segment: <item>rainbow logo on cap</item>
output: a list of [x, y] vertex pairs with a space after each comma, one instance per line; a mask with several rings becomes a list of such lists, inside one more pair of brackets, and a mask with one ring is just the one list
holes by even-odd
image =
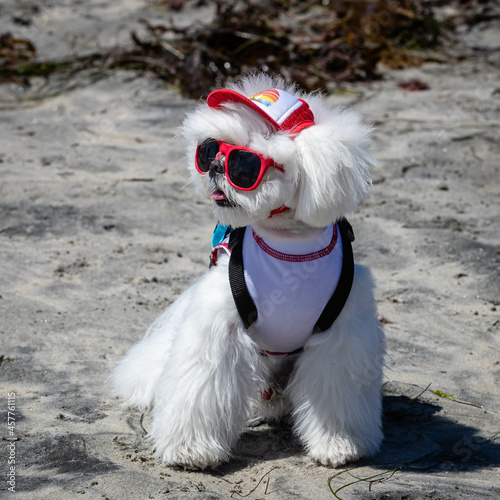
[[252, 96], [249, 99], [256, 101], [262, 104], [267, 107], [268, 107], [277, 102], [280, 97], [280, 95], [278, 91], [274, 89], [270, 89]]

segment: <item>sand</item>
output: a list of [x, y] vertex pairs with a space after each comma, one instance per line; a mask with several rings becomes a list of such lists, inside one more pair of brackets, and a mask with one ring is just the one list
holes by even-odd
[[[382, 81], [346, 86], [344, 93], [330, 93], [330, 103], [353, 106], [375, 125], [374, 148], [377, 159], [372, 196], [349, 218], [356, 232], [355, 260], [371, 267], [378, 283], [376, 298], [388, 340], [384, 392], [384, 444], [378, 456], [336, 470], [317, 465], [306, 456], [287, 425], [247, 428], [230, 462], [211, 471], [188, 471], [167, 467], [156, 461], [143, 436], [150, 418], [123, 406], [111, 393], [106, 379], [115, 363], [143, 335], [148, 325], [192, 280], [206, 270], [213, 222], [209, 203], [194, 195], [188, 183], [177, 127], [195, 103], [149, 76], [117, 71], [97, 81], [76, 76], [73, 89], [61, 92], [61, 80], [35, 80], [31, 89], [12, 84], [0, 85], [0, 264], [0, 375], [3, 451], [0, 497], [22, 499], [206, 499], [247, 498], [254, 499], [335, 498], [333, 491], [352, 482], [337, 494], [341, 499], [500, 499], [500, 245], [500, 104], [498, 19], [461, 33], [468, 55], [464, 60], [399, 71], [384, 70]], [[59, 2], [35, 12], [30, 8], [37, 2], [5, 2], [0, 17], [3, 29], [36, 41], [40, 58], [90, 51], [124, 42], [140, 16], [157, 20], [158, 8], [147, 2]], [[428, 84], [429, 90], [408, 93], [397, 85], [414, 77]], [[179, 22], [189, 22], [189, 11], [177, 14]], [[22, 26], [16, 16], [31, 22]]]

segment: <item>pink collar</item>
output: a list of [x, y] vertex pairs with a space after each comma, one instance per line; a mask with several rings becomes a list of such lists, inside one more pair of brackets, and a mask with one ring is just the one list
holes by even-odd
[[336, 246], [338, 235], [337, 225], [334, 223], [333, 228], [332, 238], [327, 246], [319, 250], [305, 254], [290, 254], [281, 252], [272, 248], [265, 242], [263, 238], [256, 234], [252, 228], [253, 237], [260, 249], [272, 257], [287, 262], [309, 262], [329, 255]]

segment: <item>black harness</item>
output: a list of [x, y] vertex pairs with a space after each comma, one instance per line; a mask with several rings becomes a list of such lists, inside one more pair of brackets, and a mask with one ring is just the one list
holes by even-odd
[[[346, 302], [352, 287], [354, 272], [354, 262], [351, 242], [354, 242], [354, 234], [351, 226], [346, 219], [341, 219], [338, 224], [342, 239], [343, 257], [341, 273], [337, 287], [325, 307], [315, 325], [314, 332], [322, 332], [330, 328], [341, 312]], [[243, 237], [246, 227], [233, 230], [230, 234], [229, 247], [231, 252], [229, 264], [229, 279], [233, 297], [239, 314], [247, 330], [258, 318], [258, 311], [247, 287], [244, 275], [243, 254]]]

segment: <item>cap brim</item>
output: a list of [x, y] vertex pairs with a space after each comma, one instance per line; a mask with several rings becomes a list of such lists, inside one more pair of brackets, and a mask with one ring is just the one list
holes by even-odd
[[210, 93], [207, 98], [207, 103], [209, 107], [217, 109], [221, 107], [224, 104], [230, 102], [234, 102], [243, 104], [257, 112], [261, 116], [277, 130], [282, 130], [282, 127], [260, 107], [250, 99], [236, 92], [229, 89], [219, 89]]

